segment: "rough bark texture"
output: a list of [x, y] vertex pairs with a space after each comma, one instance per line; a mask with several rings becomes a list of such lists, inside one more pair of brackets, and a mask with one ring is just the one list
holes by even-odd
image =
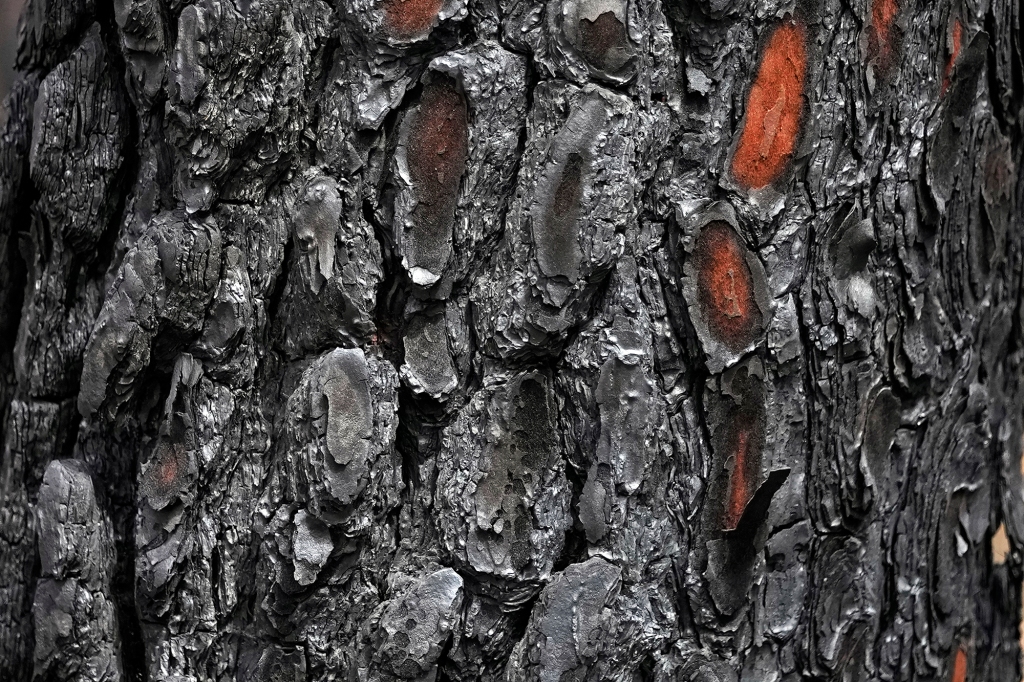
[[[1020, 679], [1018, 629], [1024, 520], [1021, 492], [1024, 229], [1022, 14], [1014, 0], [938, 1], [536, 0], [50, 0], [28, 0], [0, 163], [0, 681], [608, 680], [701, 682]], [[1007, 560], [994, 563], [989, 545], [1000, 527], [1011, 540]]]

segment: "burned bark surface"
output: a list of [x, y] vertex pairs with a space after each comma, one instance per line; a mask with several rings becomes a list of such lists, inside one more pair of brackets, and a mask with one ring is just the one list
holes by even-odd
[[[1019, 623], [1024, 536], [1022, 460], [1024, 46], [1019, 2], [807, 1], [745, 5], [727, 0], [28, 0], [0, 159], [0, 680], [616, 681], [1020, 680]], [[1000, 529], [1013, 551], [994, 562], [990, 544]]]

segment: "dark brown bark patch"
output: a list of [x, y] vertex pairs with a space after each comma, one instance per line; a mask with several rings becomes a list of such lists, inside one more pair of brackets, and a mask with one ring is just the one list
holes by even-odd
[[554, 193], [546, 228], [537, 232], [538, 260], [544, 273], [549, 276], [563, 276], [573, 281], [577, 278], [582, 254], [579, 247], [577, 227], [583, 190], [584, 157], [576, 152], [569, 152]]
[[716, 221], [707, 225], [699, 235], [694, 252], [697, 274], [698, 294], [702, 313], [707, 322], [710, 332], [731, 349], [738, 350], [743, 348], [762, 332], [762, 316], [754, 296], [754, 286], [752, 274], [746, 261], [745, 248], [735, 231], [725, 221]]
[[412, 38], [427, 32], [433, 25], [436, 20], [442, 5], [442, 0], [386, 0], [384, 4], [385, 16], [390, 32], [400, 38]]
[[629, 58], [630, 49], [625, 26], [612, 11], [601, 13], [594, 21], [582, 16], [579, 23], [580, 51], [586, 60], [594, 66], [609, 72], [616, 71], [621, 68]]
[[418, 204], [413, 214], [413, 226], [410, 236], [409, 266], [422, 268], [439, 277], [450, 255], [454, 214], [461, 179], [465, 171], [468, 151], [468, 111], [465, 97], [450, 78], [438, 78], [424, 88], [423, 95], [410, 127], [407, 155], [410, 177], [415, 188]]

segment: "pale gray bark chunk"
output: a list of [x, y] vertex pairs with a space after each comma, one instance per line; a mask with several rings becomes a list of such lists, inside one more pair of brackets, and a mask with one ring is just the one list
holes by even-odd
[[547, 580], [564, 541], [564, 534], [570, 520], [564, 462], [556, 418], [556, 405], [549, 376], [534, 372], [503, 377], [503, 383], [493, 385], [476, 394], [444, 434], [444, 445], [440, 456], [437, 489], [438, 524], [444, 549], [457, 564], [485, 576], [510, 581], [510, 604], [522, 598], [517, 594], [528, 594], [536, 581]]
[[405, 595], [389, 602], [382, 613], [379, 626], [373, 640], [374, 644], [368, 679], [375, 680], [415, 680], [419, 682], [432, 682], [436, 679], [439, 660], [452, 633], [459, 623], [463, 594], [463, 580], [452, 568], [444, 568], [424, 577], [409, 588]]
[[91, 476], [84, 464], [73, 460], [54, 460], [47, 468], [39, 493], [38, 506], [39, 524], [38, 539], [42, 574], [37, 585], [33, 613], [35, 621], [35, 680], [51, 679], [116, 682], [122, 679], [119, 633], [115, 606], [110, 597], [110, 585], [115, 559], [111, 525], [99, 508]]
[[567, 676], [586, 680], [588, 670], [604, 653], [601, 646], [603, 631], [612, 627], [609, 606], [618, 593], [620, 573], [616, 567], [599, 558], [594, 558], [584, 563], [572, 565], [554, 579], [542, 592], [524, 637], [513, 652], [505, 677], [507, 682], [534, 680], [541, 682], [558, 682]]

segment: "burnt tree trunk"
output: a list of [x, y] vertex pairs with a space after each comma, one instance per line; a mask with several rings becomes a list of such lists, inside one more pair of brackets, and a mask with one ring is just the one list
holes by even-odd
[[[637, 0], [131, 0], [28, 0], [0, 161], [0, 681], [604, 680], [706, 682], [829, 680], [1017, 681], [1024, 513], [1021, 492], [1024, 229], [1022, 16], [1019, 2]], [[996, 532], [1009, 536], [1009, 555], [992, 557]]]

